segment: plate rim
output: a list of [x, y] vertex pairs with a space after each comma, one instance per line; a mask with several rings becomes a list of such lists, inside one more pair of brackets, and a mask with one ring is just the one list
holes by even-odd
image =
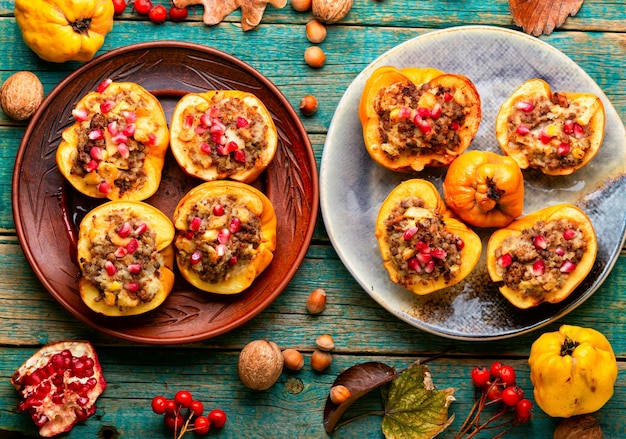
[[[304, 124], [284, 94], [273, 82], [254, 67], [239, 58], [218, 49], [201, 44], [171, 40], [136, 43], [112, 49], [96, 57], [75, 69], [63, 79], [50, 91], [29, 121], [17, 150], [13, 171], [11, 186], [11, 196], [12, 214], [18, 240], [28, 264], [45, 290], [68, 311], [76, 318], [101, 333], [132, 342], [160, 345], [186, 344], [201, 341], [224, 334], [241, 326], [257, 316], [282, 294], [298, 271], [308, 251], [315, 231], [319, 209], [319, 180], [318, 165], [312, 145]], [[21, 169], [24, 165], [24, 157], [32, 133], [36, 128], [36, 124], [45, 112], [50, 103], [54, 101], [64, 88], [73, 83], [83, 74], [93, 67], [120, 56], [139, 50], [146, 51], [164, 49], [164, 48], [198, 52], [217, 57], [238, 66], [265, 86], [284, 109], [294, 124], [306, 156], [311, 179], [310, 210], [309, 223], [303, 235], [303, 244], [298, 250], [291, 266], [272, 293], [265, 294], [254, 309], [241, 317], [230, 321], [221, 327], [191, 335], [163, 338], [129, 334], [120, 330], [98, 324], [82, 314], [69, 303], [63, 295], [57, 293], [53, 285], [44, 275], [26, 240], [25, 233], [26, 228], [21, 219], [19, 201]]]
[[[327, 146], [338, 117], [340, 112], [336, 111], [331, 120], [320, 163], [320, 209], [322, 218], [327, 229], [330, 241], [344, 266], [363, 290], [380, 306], [402, 321], [420, 330], [443, 338], [462, 341], [475, 342], [502, 340], [526, 334], [556, 321], [573, 311], [591, 297], [604, 282], [609, 275], [619, 256], [619, 249], [603, 270], [603, 275], [601, 279], [595, 279], [588, 291], [575, 301], [547, 318], [518, 330], [509, 330], [502, 333], [491, 335], [474, 334], [464, 335], [440, 331], [419, 322], [417, 318], [391, 306], [390, 303], [380, 300], [357, 274], [349, 262], [341, 247], [337, 242], [337, 238], [331, 231], [329, 226], [332, 222], [326, 191], [327, 184], [325, 174], [330, 153]], [[530, 44], [537, 44], [567, 59], [578, 67], [580, 71], [589, 81], [595, 85], [604, 99], [610, 103], [604, 92], [591, 76], [566, 54], [544, 41], [517, 30], [491, 25], [463, 25], [429, 31], [401, 42], [379, 55], [355, 76], [340, 100], [337, 109], [345, 104], [351, 87], [356, 80], [364, 77], [381, 65], [381, 61], [387, 58], [395, 52], [417, 40], [433, 38], [438, 35], [456, 32], [471, 31], [496, 32], [508, 34], [516, 38], [527, 40]], [[626, 214], [621, 220], [621, 243], [619, 248], [623, 248], [626, 242]], [[622, 122], [621, 128], [621, 132], [626, 132]]]

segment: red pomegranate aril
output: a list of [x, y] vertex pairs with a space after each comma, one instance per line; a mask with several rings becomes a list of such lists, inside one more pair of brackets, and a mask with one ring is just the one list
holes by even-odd
[[229, 266], [231, 266], [231, 267], [237, 264], [238, 260], [238, 257], [235, 255], [233, 255], [229, 260]]
[[206, 134], [207, 128], [202, 126], [198, 126], [194, 128], [194, 131], [197, 135], [202, 136], [205, 132]]
[[417, 227], [413, 226], [411, 226], [404, 231], [403, 238], [406, 241], [410, 241], [415, 234], [417, 233], [418, 229]]
[[576, 139], [580, 139], [584, 137], [584, 128], [580, 125], [576, 123], [575, 125], [574, 123], [574, 136]]
[[120, 144], [124, 143], [124, 144], [128, 142], [128, 136], [127, 136], [122, 132], [117, 134], [116, 135], [111, 137], [111, 140], [116, 144]]
[[129, 242], [126, 246], [126, 250], [130, 253], [134, 253], [138, 248], [139, 247], [139, 243], [138, 240], [133, 238]]
[[135, 235], [141, 235], [146, 232], [148, 228], [147, 223], [143, 222], [136, 227], [134, 231]]
[[130, 155], [130, 151], [126, 143], [121, 143], [117, 145], [117, 150], [120, 155], [123, 159], [128, 159]]
[[449, 102], [453, 100], [454, 96], [450, 93], [449, 92], [445, 92], [443, 96], [443, 98], [445, 102]]
[[421, 117], [430, 117], [431, 115], [431, 110], [427, 108], [423, 107], [418, 107], [417, 110], [417, 114]]
[[398, 112], [397, 117], [402, 119], [406, 119], [410, 117], [412, 113], [411, 109], [408, 107], [401, 107]]
[[547, 241], [544, 236], [540, 235], [536, 235], [533, 240], [533, 244], [536, 249], [546, 249], [548, 245]]
[[111, 111], [115, 105], [115, 102], [110, 100], [109, 100], [100, 104], [100, 111], [105, 114]]
[[442, 116], [443, 110], [442, 106], [438, 103], [436, 103], [431, 110], [431, 117], [435, 119], [437, 119]]
[[210, 108], [210, 116], [213, 118], [217, 118], [220, 116], [221, 112], [220, 108], [215, 106]]
[[98, 167], [99, 163], [97, 160], [92, 160], [87, 164], [86, 169], [87, 173], [95, 171]]
[[229, 228], [230, 232], [235, 233], [241, 230], [242, 225], [240, 219], [236, 217], [234, 217], [231, 221]]
[[570, 152], [570, 148], [569, 144], [565, 143], [561, 143], [557, 148], [557, 154], [559, 154], [561, 156], [565, 156]]
[[434, 248], [431, 253], [432, 257], [436, 258], [437, 259], [443, 260], [446, 258], [447, 254], [447, 252], [442, 248]]
[[125, 135], [129, 137], [132, 137], [134, 134], [136, 129], [136, 125], [134, 123], [130, 123], [123, 129], [122, 133]]
[[116, 274], [117, 270], [115, 266], [112, 261], [107, 261], [105, 264], [105, 269], [107, 273], [109, 276], [113, 276]]
[[64, 395], [63, 393], [56, 393], [52, 395], [52, 402], [56, 404], [63, 404], [64, 400], [65, 400]]
[[157, 142], [157, 138], [155, 134], [153, 133], [149, 133], [147, 134], [148, 140], [148, 145], [155, 145]]
[[516, 130], [516, 134], [521, 135], [526, 135], [530, 133], [530, 129], [524, 125], [519, 125], [517, 129]]
[[218, 241], [222, 244], [226, 244], [230, 239], [231, 233], [229, 229], [224, 228], [218, 232]]
[[129, 282], [124, 285], [124, 288], [130, 292], [133, 293], [137, 292], [139, 289], [139, 284], [140, 283], [132, 281], [134, 282]]
[[88, 119], [88, 113], [86, 109], [73, 109], [72, 111], [72, 115], [77, 122], [81, 122], [89, 120]]
[[555, 250], [555, 254], [559, 255], [557, 256], [561, 256], [565, 255], [565, 250], [561, 247], [557, 247]]
[[218, 257], [224, 256], [226, 254], [227, 248], [225, 244], [218, 244], [216, 247], [216, 252]]
[[213, 208], [213, 214], [217, 216], [221, 216], [225, 213], [224, 208], [221, 204], [215, 204]]
[[432, 261], [432, 255], [429, 253], [417, 253], [415, 257], [423, 268], [425, 265]]
[[576, 266], [573, 262], [569, 261], [564, 261], [560, 268], [560, 272], [565, 273], [570, 273], [574, 271], [576, 267]]
[[570, 119], [569, 119], [565, 121], [563, 127], [563, 132], [568, 135], [572, 135], [574, 132], [574, 124], [575, 124], [574, 120]]
[[427, 135], [432, 131], [432, 129], [428, 122], [425, 120], [421, 120], [418, 126], [418, 127], [422, 133], [422, 134]]
[[128, 254], [128, 250], [124, 247], [119, 246], [115, 251], [114, 254], [117, 258], [122, 258]]
[[431, 273], [434, 271], [435, 267], [435, 261], [433, 260], [431, 260], [427, 262], [423, 268], [426, 273]]
[[101, 129], [94, 129], [88, 133], [88, 138], [91, 140], [101, 140], [104, 138], [104, 134]]
[[200, 250], [196, 250], [191, 254], [190, 259], [190, 263], [193, 265], [195, 265], [199, 263], [202, 259], [202, 253]]
[[412, 257], [407, 261], [407, 265], [409, 269], [413, 271], [420, 272], [421, 270], [421, 266], [419, 262], [416, 257]]
[[194, 117], [190, 115], [187, 115], [184, 120], [183, 126], [185, 129], [189, 129], [193, 127], [194, 123]]
[[246, 155], [245, 150], [236, 150], [235, 152], [234, 150], [233, 156], [234, 160], [240, 163], [245, 163], [246, 161]]
[[138, 263], [132, 263], [134, 264], [129, 264], [127, 268], [130, 274], [137, 274], [141, 273], [142, 269], [142, 265]]
[[198, 217], [194, 217], [191, 221], [189, 225], [189, 230], [194, 231], [198, 231], [200, 228], [202, 224], [202, 218]]
[[206, 113], [201, 116], [200, 117], [200, 123], [203, 127], [207, 128], [211, 127], [211, 118], [210, 114]]
[[135, 123], [137, 120], [137, 115], [135, 112], [129, 111], [123, 111], [122, 114], [123, 115], [126, 122], [129, 123]]
[[95, 146], [90, 149], [90, 157], [94, 160], [101, 161], [103, 157], [102, 150], [101, 148]]
[[453, 121], [450, 126], [450, 129], [453, 131], [458, 131], [460, 129], [460, 125], [458, 121]]
[[566, 240], [570, 240], [576, 237], [576, 231], [572, 229], [566, 229], [563, 233], [563, 238]]
[[543, 260], [539, 259], [533, 263], [532, 268], [532, 274], [536, 276], [540, 276], [544, 274], [545, 272], [545, 263]]
[[211, 152], [211, 146], [206, 142], [202, 142], [199, 147], [202, 152], [206, 154], [210, 154]]
[[96, 88], [96, 91], [100, 93], [104, 92], [113, 81], [109, 78], [110, 79], [106, 79], [99, 83]]
[[455, 237], [455, 243], [456, 247], [458, 250], [462, 250], [464, 248], [465, 244], [463, 240], [459, 237]]
[[107, 124], [107, 131], [112, 135], [117, 135], [119, 132], [118, 125], [117, 121], [113, 121]]
[[97, 190], [101, 193], [105, 194], [109, 194], [112, 190], [112, 188], [110, 184], [106, 182], [103, 182], [97, 185]]
[[423, 241], [418, 241], [415, 246], [416, 250], [420, 252], [421, 253], [430, 253], [431, 250], [428, 244]]
[[532, 103], [523, 101], [518, 101], [515, 105], [516, 108], [524, 112], [530, 112], [534, 109], [534, 105]]
[[507, 254], [502, 255], [497, 259], [497, 263], [500, 267], [505, 268], [509, 267], [512, 264], [513, 260], [511, 255], [507, 253]]
[[552, 138], [552, 137], [543, 130], [541, 130], [539, 134], [539, 138], [542, 143], [544, 144], [548, 144], [551, 142]]

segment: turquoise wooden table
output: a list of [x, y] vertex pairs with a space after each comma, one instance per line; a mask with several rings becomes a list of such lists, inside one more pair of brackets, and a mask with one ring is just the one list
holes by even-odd
[[[187, 389], [208, 408], [222, 408], [229, 418], [225, 426], [210, 433], [213, 438], [324, 438], [323, 411], [329, 389], [337, 376], [351, 366], [368, 361], [380, 361], [401, 370], [416, 361], [437, 357], [428, 363], [436, 386], [457, 388], [450, 410], [457, 419], [440, 437], [452, 438], [473, 404], [472, 368], [499, 360], [515, 366], [520, 386], [533, 401], [527, 361], [531, 344], [542, 334], [567, 324], [596, 328], [609, 338], [618, 360], [619, 373], [613, 398], [595, 415], [608, 439], [626, 438], [624, 415], [626, 404], [626, 254], [623, 250], [606, 281], [584, 304], [562, 318], [530, 333], [507, 339], [481, 342], [453, 340], [422, 331], [396, 318], [372, 300], [345, 268], [330, 242], [320, 213], [310, 247], [294, 278], [276, 300], [253, 319], [226, 334], [186, 345], [160, 346], [134, 343], [102, 334], [72, 316], [42, 286], [27, 262], [16, 235], [11, 206], [11, 183], [14, 161], [27, 123], [15, 122], [0, 114], [0, 438], [38, 436], [30, 417], [17, 411], [18, 396], [9, 382], [14, 370], [43, 345], [60, 340], [90, 340], [97, 350], [109, 386], [97, 402], [97, 414], [76, 426], [67, 438], [149, 438], [172, 437], [164, 428], [161, 417], [152, 413], [150, 403], [154, 395], [172, 396], [177, 390]], [[338, 103], [355, 77], [374, 59], [400, 43], [429, 32], [460, 25], [489, 25], [518, 30], [505, 0], [430, 1], [356, 0], [350, 13], [338, 23], [327, 26], [328, 36], [320, 45], [326, 53], [326, 64], [317, 70], [304, 63], [303, 53], [310, 44], [305, 35], [305, 25], [312, 17], [311, 12], [296, 12], [288, 5], [280, 10], [269, 5], [257, 29], [243, 33], [238, 10], [212, 28], [202, 23], [202, 7], [194, 7], [184, 22], [155, 25], [129, 8], [116, 21], [98, 54], [133, 43], [166, 40], [186, 41], [206, 45], [238, 57], [268, 77], [296, 109], [306, 93], [319, 97], [319, 109], [313, 117], [302, 117], [319, 167], [328, 129]], [[548, 36], [538, 37], [570, 57], [602, 88], [622, 120], [626, 120], [626, 1], [586, 0], [577, 14]], [[47, 93], [82, 64], [77, 62], [55, 64], [40, 60], [23, 42], [13, 14], [13, 1], [0, 0], [0, 80], [20, 70], [36, 72]], [[267, 391], [253, 391], [243, 386], [237, 375], [237, 359], [243, 346], [254, 339], [269, 339], [284, 348], [298, 348], [305, 357], [305, 367], [297, 372], [284, 371], [276, 384]], [[550, 438], [559, 420], [548, 416], [535, 406], [531, 422], [513, 429], [506, 438]], [[367, 416], [342, 427], [332, 435], [338, 438], [381, 438], [381, 416]], [[310, 360], [318, 335], [331, 333], [335, 341], [332, 365], [321, 373], [311, 369]], [[329, 299], [322, 315], [309, 315], [304, 305], [311, 290], [325, 288]], [[381, 408], [374, 392], [352, 407], [355, 412]], [[477, 437], [494, 437], [488, 431]]]

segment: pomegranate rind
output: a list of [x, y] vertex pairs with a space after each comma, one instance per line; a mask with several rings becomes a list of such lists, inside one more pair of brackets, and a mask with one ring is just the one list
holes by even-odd
[[173, 270], [174, 262], [174, 255], [173, 242], [175, 230], [171, 220], [159, 210], [147, 203], [136, 201], [110, 201], [95, 208], [87, 214], [81, 222], [79, 229], [79, 237], [77, 245], [77, 257], [79, 265], [82, 269], [85, 263], [92, 260], [93, 237], [105, 232], [114, 233], [118, 225], [106, 221], [107, 213], [114, 211], [120, 214], [125, 214], [127, 219], [138, 218], [145, 222], [150, 230], [155, 231], [155, 239], [156, 249], [163, 256], [165, 265], [159, 268], [160, 289], [151, 300], [132, 307], [109, 306], [101, 298], [101, 293], [96, 285], [84, 277], [79, 278], [79, 287], [81, 298], [90, 309], [101, 314], [114, 317], [136, 315], [145, 313], [158, 307], [166, 300], [173, 288], [175, 277]]
[[93, 376], [96, 380], [96, 385], [88, 392], [89, 403], [81, 406], [76, 402], [76, 395], [65, 386], [66, 397], [70, 394], [68, 403], [61, 408], [52, 403], [50, 394], [45, 397], [44, 403], [48, 404], [48, 408], [40, 406], [40, 412], [48, 418], [47, 422], [39, 428], [39, 434], [43, 437], [51, 437], [71, 430], [79, 420], [74, 408], [80, 408], [84, 410], [84, 419], [93, 415], [96, 410], [96, 401], [106, 388], [106, 381], [96, 352], [91, 343], [84, 341], [61, 341], [43, 347], [26, 361], [16, 370], [11, 379], [11, 383], [20, 395], [21, 399], [25, 400], [30, 391], [32, 391], [32, 386], [24, 386], [21, 381], [26, 376], [46, 365], [52, 356], [65, 350], [69, 350], [73, 356], [78, 357], [85, 355], [94, 361]]
[[185, 279], [199, 289], [208, 292], [227, 295], [240, 293], [249, 287], [253, 282], [269, 265], [273, 259], [276, 242], [276, 232], [277, 220], [274, 208], [270, 200], [260, 191], [254, 187], [244, 183], [226, 180], [215, 180], [217, 181], [206, 182], [189, 191], [179, 202], [174, 212], [174, 226], [181, 235], [189, 230], [188, 218], [194, 205], [206, 199], [224, 196], [235, 196], [238, 203], [242, 203], [253, 213], [259, 216], [261, 221], [260, 236], [260, 241], [253, 259], [248, 264], [237, 264], [224, 281], [215, 283], [204, 281], [198, 273], [191, 269], [185, 264], [179, 251], [176, 252], [176, 259], [179, 270]]
[[508, 236], [520, 236], [524, 230], [533, 227], [537, 221], [549, 222], [564, 219], [574, 222], [580, 229], [587, 244], [587, 249], [574, 271], [569, 274], [567, 279], [561, 287], [545, 293], [542, 297], [531, 297], [504, 285], [499, 286], [500, 293], [512, 304], [518, 308], [525, 309], [535, 307], [543, 303], [557, 303], [566, 299], [586, 277], [592, 269], [596, 259], [597, 251], [597, 238], [591, 220], [580, 208], [570, 204], [562, 203], [545, 208], [517, 219], [504, 228], [499, 229], [492, 234], [487, 245], [487, 258], [486, 262], [488, 273], [493, 282], [500, 283], [503, 279], [498, 273], [497, 265], [496, 250]]
[[[598, 152], [603, 142], [605, 129], [605, 112], [603, 103], [599, 97], [591, 93], [585, 93], [566, 91], [559, 92], [559, 94], [565, 96], [569, 102], [576, 102], [586, 109], [575, 122], [583, 126], [588, 126], [590, 146], [585, 152], [581, 162], [573, 166], [567, 166], [551, 169], [546, 166], [533, 165], [524, 150], [515, 147], [512, 138], [516, 133], [509, 126], [509, 117], [515, 110], [516, 102], [544, 97], [551, 101], [554, 94], [549, 84], [541, 79], [535, 78], [521, 84], [501, 106], [497, 116], [495, 128], [497, 140], [503, 152], [514, 159], [523, 170], [533, 166], [546, 175], [568, 175], [587, 165]], [[541, 144], [541, 140], [536, 139], [534, 143], [539, 150], [547, 147]]]
[[[480, 96], [475, 86], [471, 80], [463, 75], [446, 73], [434, 68], [425, 68], [411, 67], [400, 69], [390, 66], [384, 66], [375, 70], [367, 80], [362, 93], [359, 106], [359, 116], [363, 131], [363, 136], [366, 149], [373, 160], [388, 169], [399, 172], [410, 172], [421, 171], [426, 167], [447, 166], [468, 148], [475, 136], [481, 121], [482, 113]], [[465, 123], [458, 128], [459, 144], [447, 149], [445, 153], [425, 153], [414, 155], [402, 151], [399, 156], [391, 158], [387, 156], [381, 147], [380, 127], [382, 122], [374, 107], [375, 98], [380, 90], [395, 83], [406, 84], [412, 83], [419, 87], [424, 84], [429, 84], [433, 87], [445, 86], [450, 88], [454, 91], [453, 96], [454, 100], [465, 109]], [[430, 109], [434, 104], [432, 94], [425, 92], [420, 100], [420, 105]]]
[[[275, 124], [269, 111], [260, 99], [252, 93], [236, 90], [211, 90], [201, 93], [190, 93], [182, 97], [175, 107], [172, 115], [170, 127], [170, 143], [172, 152], [180, 167], [188, 174], [206, 181], [228, 179], [245, 183], [252, 183], [268, 167], [275, 155], [278, 144], [278, 136]], [[264, 135], [265, 145], [252, 167], [246, 168], [242, 164], [225, 171], [219, 171], [216, 165], [205, 166], [201, 164], [194, 163], [190, 151], [197, 150], [204, 139], [198, 135], [188, 139], [184, 129], [186, 115], [191, 112], [197, 115], [208, 110], [215, 98], [221, 105], [233, 99], [238, 99], [242, 101], [244, 106], [253, 109], [261, 116], [263, 123], [267, 128]]]
[[411, 179], [401, 183], [392, 190], [380, 207], [376, 222], [376, 229], [375, 233], [384, 265], [389, 274], [390, 280], [395, 283], [399, 283], [399, 275], [398, 270], [392, 262], [392, 252], [389, 242], [389, 236], [384, 223], [396, 206], [411, 197], [418, 196], [425, 202], [424, 216], [436, 213], [441, 215], [445, 224], [445, 230], [459, 237], [464, 243], [461, 259], [461, 266], [455, 277], [446, 283], [442, 276], [436, 279], [427, 279], [406, 289], [408, 289], [418, 295], [425, 295], [455, 285], [467, 277], [478, 263], [482, 252], [482, 242], [478, 235], [455, 216], [453, 212], [447, 208], [435, 186], [427, 180], [417, 179]]
[[[113, 82], [101, 92], [97, 91], [91, 92], [80, 99], [75, 108], [87, 111], [88, 119], [82, 122], [78, 121], [62, 132], [62, 139], [56, 154], [56, 162], [61, 173], [74, 188], [89, 197], [114, 200], [130, 200], [139, 201], [144, 200], [156, 193], [160, 184], [166, 154], [169, 144], [169, 132], [163, 108], [157, 98], [138, 84], [130, 82]], [[100, 104], [106, 101], [116, 102], [111, 111], [121, 118], [123, 110], [133, 112], [137, 115], [136, 128], [133, 136], [136, 141], [145, 145], [145, 158], [142, 165], [146, 175], [145, 180], [135, 182], [124, 192], [114, 182], [121, 177], [121, 168], [114, 154], [101, 161], [96, 169], [83, 176], [73, 173], [72, 168], [77, 159], [80, 138], [79, 132], [89, 126], [90, 121], [96, 114], [101, 113]], [[114, 148], [110, 133], [104, 130], [107, 147]], [[110, 189], [110, 193], [99, 189], [101, 183], [106, 183]], [[124, 96], [131, 97], [123, 100]]]

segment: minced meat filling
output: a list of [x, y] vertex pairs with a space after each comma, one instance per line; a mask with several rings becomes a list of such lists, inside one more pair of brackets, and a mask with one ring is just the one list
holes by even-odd
[[252, 212], [233, 195], [229, 195], [206, 199], [192, 207], [187, 216], [188, 230], [180, 232], [177, 236], [175, 242], [179, 258], [188, 269], [198, 274], [203, 281], [211, 283], [217, 283], [228, 280], [231, 274], [254, 259], [261, 241], [261, 220], [259, 216]]
[[[466, 115], [464, 108], [453, 99], [454, 90], [444, 87], [432, 87], [428, 84], [424, 84], [418, 87], [414, 84], [394, 83], [378, 92], [373, 105], [380, 119], [379, 133], [381, 141], [381, 148], [389, 159], [394, 159], [402, 155], [417, 156], [423, 154], [448, 154], [457, 150], [460, 144], [459, 130], [464, 124]], [[436, 103], [429, 109], [419, 107], [420, 97], [425, 93], [431, 93], [435, 98]]]
[[[113, 182], [120, 189], [120, 195], [130, 189], [142, 187], [147, 175], [144, 168], [144, 163], [146, 156], [145, 145], [134, 139], [134, 117], [119, 111], [109, 111], [105, 113], [95, 112], [90, 120], [80, 124], [77, 130], [78, 137], [77, 156], [71, 170], [72, 174], [84, 177], [88, 174], [98, 169], [98, 165], [103, 162], [113, 165], [119, 171], [119, 177]], [[147, 106], [138, 95], [132, 93], [128, 90], [123, 90], [116, 97], [114, 108], [141, 108]], [[95, 98], [89, 105], [96, 109], [105, 103], [104, 98]]]
[[391, 260], [398, 273], [399, 284], [407, 287], [432, 280], [438, 280], [442, 277], [447, 284], [456, 277], [461, 265], [461, 250], [458, 245], [459, 238], [445, 230], [445, 225], [440, 215], [425, 207], [423, 199], [416, 197], [411, 197], [398, 204], [392, 211], [384, 223], [387, 231], [387, 239], [391, 253]]
[[225, 97], [221, 94], [217, 94], [212, 97], [208, 111], [204, 112], [192, 107], [186, 108], [183, 114], [184, 121], [184, 131], [180, 133], [180, 140], [188, 142], [192, 145], [188, 150], [189, 157], [195, 165], [205, 169], [216, 167], [218, 173], [230, 175], [236, 172], [253, 168], [267, 146], [267, 132], [269, 128], [266, 123], [257, 106], [237, 97]]
[[155, 232], [149, 229], [144, 221], [140, 218], [133, 217], [129, 218], [123, 211], [113, 211], [105, 219], [107, 223], [113, 225], [107, 230], [95, 236], [91, 243], [91, 261], [82, 260], [82, 275], [101, 291], [98, 300], [102, 300], [108, 305], [123, 308], [133, 307], [145, 302], [150, 302], [161, 288], [159, 269], [164, 265], [164, 259], [156, 247]]
[[539, 221], [532, 227], [524, 230], [520, 236], [508, 236], [495, 251], [498, 273], [502, 278], [505, 285], [528, 296], [542, 298], [545, 293], [559, 289], [582, 258], [587, 248], [587, 244], [582, 232], [575, 224], [563, 219], [548, 222]]
[[576, 122], [580, 114], [588, 110], [575, 101], [571, 102], [562, 94], [554, 93], [551, 100], [544, 96], [524, 99], [515, 103], [513, 111], [508, 118], [508, 132], [509, 146], [523, 151], [527, 157], [531, 167], [555, 170], [574, 167], [581, 163], [585, 155], [590, 148], [590, 129], [588, 125], [581, 125]]

